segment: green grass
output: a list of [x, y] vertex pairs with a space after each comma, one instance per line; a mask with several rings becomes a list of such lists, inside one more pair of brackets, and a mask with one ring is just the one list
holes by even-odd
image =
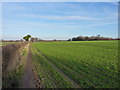
[[5, 46], [10, 44], [19, 43], [17, 42], [0, 42], [0, 46]]
[[61, 88], [70, 87], [72, 88], [74, 86], [71, 86], [70, 82], [66, 82], [64, 79], [64, 77], [63, 77], [57, 72], [55, 68], [53, 68], [50, 64], [46, 59], [46, 58], [39, 53], [33, 45], [32, 50], [33, 59], [35, 59], [33, 61], [38, 72], [43, 89], [44, 88], [59, 88], [57, 87]]
[[2, 76], [2, 87], [5, 88], [17, 88], [21, 87], [22, 82], [21, 84], [24, 72], [25, 64], [24, 66], [25, 62], [25, 59], [27, 55], [27, 52], [25, 48], [23, 48], [23, 50], [21, 52], [21, 59], [19, 63], [21, 63], [17, 65], [15, 69], [11, 70], [4, 76]]
[[[59, 73], [54, 70], [51, 69], [55, 69], [50, 66], [50, 65], [41, 54], [36, 51], [36, 49], [40, 50], [49, 60], [52, 63], [76, 83], [81, 87], [84, 88], [93, 88], [91, 87], [98, 88], [114, 88], [118, 87], [118, 70], [117, 66], [118, 62], [118, 41], [72, 41], [68, 42], [37, 42], [32, 44], [33, 48], [32, 48], [34, 63], [36, 63], [37, 69], [41, 69], [37, 71], [39, 71], [40, 78], [45, 76], [47, 75], [42, 73], [47, 73], [50, 77], [45, 79], [49, 81], [46, 81], [42, 80], [43, 83], [44, 81], [44, 84], [53, 82], [52, 78], [58, 78], [58, 80], [54, 80], [59, 83], [56, 84], [66, 83], [69, 81], [64, 81], [64, 77], [61, 77]], [[67, 84], [63, 84], [62, 87], [69, 87], [69, 85]], [[54, 77], [52, 73], [57, 74], [55, 73], [59, 74], [55, 76]], [[49, 85], [49, 87], [55, 87], [50, 85]], [[48, 79], [51, 78], [51, 80]]]
[[17, 88], [21, 85], [20, 84], [19, 82], [22, 77], [23, 73], [23, 67], [21, 64], [18, 68], [8, 73], [6, 76], [2, 77], [3, 82], [2, 83], [2, 87], [5, 88]]

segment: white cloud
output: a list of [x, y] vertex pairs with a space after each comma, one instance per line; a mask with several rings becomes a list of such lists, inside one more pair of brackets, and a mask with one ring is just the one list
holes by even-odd
[[[75, 5], [71, 3], [68, 4], [64, 3], [60, 4], [61, 7], [67, 7], [70, 9], [65, 11], [64, 10], [60, 10], [58, 9], [60, 7], [57, 7], [58, 5], [59, 4], [54, 4], [54, 5], [50, 3], [46, 3], [42, 5], [43, 4], [38, 5], [40, 4], [26, 4], [29, 6], [21, 5], [23, 4], [13, 3], [5, 3], [5, 6], [3, 3], [3, 7], [4, 7], [6, 11], [3, 12], [3, 16], [8, 16], [9, 18], [14, 17], [21, 18], [22, 16], [23, 20], [25, 18], [42, 19], [57, 20], [90, 20], [88, 21], [95, 20], [108, 20], [115, 19], [117, 14], [116, 14], [117, 9], [113, 12], [110, 8], [102, 7], [103, 8], [102, 10], [102, 14], [101, 15], [101, 10], [99, 13], [96, 9], [95, 11], [97, 12], [92, 12], [83, 8], [84, 7], [80, 7], [80, 5]], [[38, 13], [40, 14], [31, 14], [32, 9], [30, 9], [31, 6], [29, 5], [32, 5], [34, 7], [33, 10], [34, 11]], [[51, 11], [53, 15], [44, 15], [44, 11], [45, 13], [52, 14], [48, 11]], [[115, 2], [114, 2], [110, 2], [108, 3], [115, 4]], [[7, 12], [7, 14], [5, 13], [4, 15], [4, 12]], [[54, 15], [56, 14], [56, 13], [60, 15]], [[95, 16], [100, 16], [99, 18]], [[69, 11], [69, 10], [73, 10], [73, 11]], [[56, 6], [57, 8], [57, 10], [56, 8], [55, 10]], [[77, 11], [74, 11], [75, 9]], [[63, 16], [61, 16], [62, 13]], [[79, 11], [78, 9], [79, 7]], [[41, 14], [43, 15], [40, 15]], [[93, 16], [95, 17], [92, 17]]]
[[8, 25], [7, 24], [5, 25], [4, 23], [3, 28], [5, 30], [16, 30], [14, 31], [19, 30], [28, 30], [28, 32], [31, 27], [31, 30], [38, 30], [36, 29], [41, 30], [43, 30], [39, 28], [44, 28], [44, 30], [46, 30], [59, 29], [59, 28], [69, 30], [69, 29], [73, 29], [86, 28], [99, 26], [97, 27], [102, 26], [117, 24], [119, 23], [107, 22], [102, 23], [104, 22], [99, 23], [101, 22], [97, 23], [91, 23], [93, 24], [80, 25], [79, 23], [79, 25], [76, 23], [71, 22], [73, 23], [70, 22], [66, 23], [65, 22], [61, 23], [39, 23], [41, 22], [37, 23], [39, 22], [33, 22], [35, 23], [28, 21], [30, 22], [20, 21], [22, 22], [18, 21], [7, 21], [11, 23]]
[[[93, 17], [79, 16], [61, 16], [55, 15], [57, 16], [53, 15], [43, 15], [29, 14], [21, 14], [20, 16], [20, 14], [17, 16], [27, 18], [32, 18], [37, 19], [35, 18], [39, 19], [43, 19], [54, 20], [86, 20], [90, 21], [101, 20], [108, 20], [117, 19], [117, 16], [114, 16], [110, 17], [112, 16], [108, 17], [101, 17], [99, 18]], [[116, 14], [115, 13], [115, 15], [116, 15]]]

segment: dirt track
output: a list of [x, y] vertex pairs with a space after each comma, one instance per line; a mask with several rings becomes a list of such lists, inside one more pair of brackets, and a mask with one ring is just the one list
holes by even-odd
[[22, 82], [22, 88], [36, 88], [34, 77], [33, 70], [32, 57], [29, 47], [28, 45], [27, 49], [29, 49], [27, 51], [28, 53], [26, 62], [24, 74]]
[[25, 68], [22, 82], [20, 83], [22, 84], [20, 88], [40, 88], [43, 86], [41, 86], [39, 78], [38, 73], [36, 70], [34, 65], [32, 61], [32, 54], [30, 50], [30, 45], [29, 43], [26, 47], [27, 51], [27, 54]]
[[[29, 46], [27, 48], [28, 50], [27, 51], [28, 53], [26, 62], [24, 74], [22, 84], [22, 88], [42, 88], [42, 84], [41, 86], [40, 82], [38, 82], [39, 80], [38, 73], [36, 72], [34, 64], [32, 62], [32, 54], [31, 54]], [[70, 78], [59, 69], [52, 63], [50, 61], [44, 54], [37, 49], [40, 54], [41, 52], [41, 55], [43, 55], [49, 63], [50, 65], [51, 63], [51, 66], [55, 68], [67, 81], [71, 82], [71, 83], [75, 88], [79, 88], [81, 87], [77, 84]]]

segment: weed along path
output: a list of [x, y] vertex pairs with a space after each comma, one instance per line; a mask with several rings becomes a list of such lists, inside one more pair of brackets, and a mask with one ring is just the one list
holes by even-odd
[[27, 51], [28, 55], [27, 56], [25, 67], [23, 78], [22, 82], [22, 86], [20, 87], [25, 88], [37, 88], [38, 86], [37, 87], [37, 82], [38, 78], [37, 80], [37, 74], [35, 74], [33, 62], [32, 64], [32, 55], [30, 51], [30, 43], [27, 47], [28, 50]]

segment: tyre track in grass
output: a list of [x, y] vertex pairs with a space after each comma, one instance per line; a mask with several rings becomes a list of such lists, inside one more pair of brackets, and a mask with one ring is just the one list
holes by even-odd
[[45, 58], [46, 58], [46, 59], [51, 66], [56, 69], [56, 71], [60, 73], [61, 76], [62, 74], [62, 78], [63, 76], [66, 80], [67, 81], [71, 83], [75, 88], [80, 88], [80, 86], [76, 83], [69, 77], [64, 73], [57, 67], [52, 63], [48, 57], [44, 55], [41, 51], [36, 48], [37, 51]]

